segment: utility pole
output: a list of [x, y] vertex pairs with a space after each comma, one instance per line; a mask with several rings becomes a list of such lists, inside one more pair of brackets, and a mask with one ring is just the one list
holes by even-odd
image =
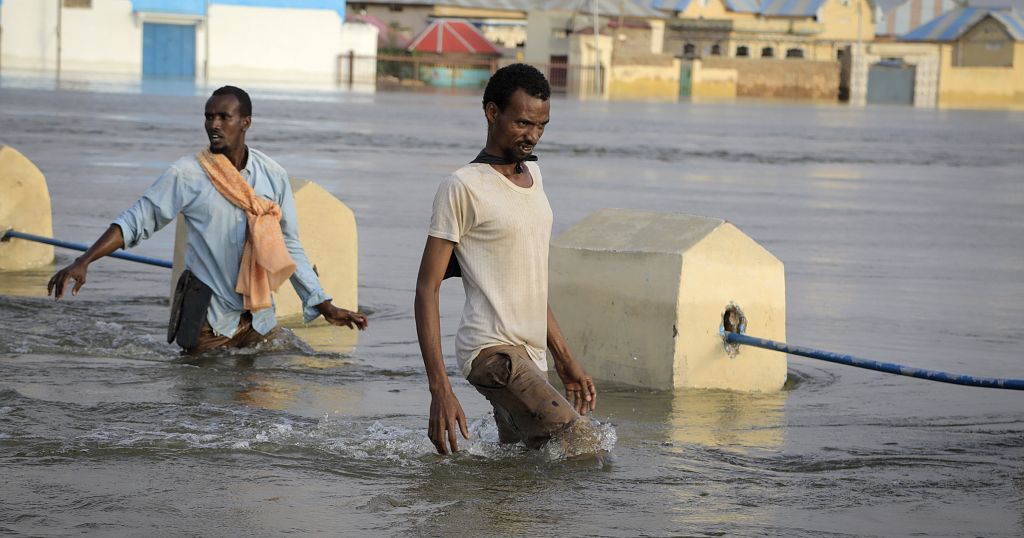
[[58, 88], [61, 80], [62, 56], [62, 22], [63, 0], [56, 0], [57, 6], [57, 12], [56, 43], [57, 47], [56, 52], [56, 80]]
[[594, 72], [595, 76], [594, 81], [594, 90], [595, 96], [601, 96], [601, 59], [599, 23], [598, 4], [599, 0], [592, 0], [593, 29], [594, 35], [594, 43], [595, 57]]
[[209, 86], [209, 67], [210, 61], [209, 57], [210, 53], [210, 35], [211, 31], [210, 24], [210, 0], [204, 0], [204, 22], [205, 26], [204, 33], [204, 58], [203, 73], [204, 85]]
[[0, 76], [2, 76], [2, 32], [3, 34], [2, 27], [2, 3], [0, 3]]

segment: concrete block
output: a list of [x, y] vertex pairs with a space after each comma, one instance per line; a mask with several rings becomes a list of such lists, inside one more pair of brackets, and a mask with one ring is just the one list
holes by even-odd
[[730, 223], [720, 219], [634, 210], [606, 209], [594, 213], [552, 241], [550, 254], [549, 301], [573, 351], [597, 380], [661, 390], [681, 387], [760, 391], [781, 390], [786, 378], [786, 355], [757, 348], [726, 348], [718, 331], [728, 310], [742, 314], [746, 334], [785, 341], [785, 294], [784, 267], [780, 261]]
[[[333, 305], [356, 311], [358, 305], [358, 248], [356, 223], [354, 214], [348, 207], [317, 184], [307, 180], [291, 179], [298, 217], [300, 240], [308, 257], [318, 274], [323, 287], [333, 298]], [[291, 285], [284, 285], [274, 294], [277, 316], [289, 323], [296, 322], [301, 323], [302, 308], [298, 297]], [[171, 284], [171, 293], [184, 264], [185, 240], [185, 225], [180, 217], [177, 224]]]
[[[0, 235], [9, 229], [49, 237], [53, 236], [51, 204], [45, 177], [39, 169], [27, 158], [10, 146], [2, 146], [0, 150], [0, 199]], [[0, 271], [25, 270], [49, 264], [54, 260], [54, 247], [19, 239], [13, 239], [6, 242], [0, 242]]]

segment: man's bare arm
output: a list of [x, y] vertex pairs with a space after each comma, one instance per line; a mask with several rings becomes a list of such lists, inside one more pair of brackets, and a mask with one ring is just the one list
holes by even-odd
[[439, 301], [439, 289], [450, 258], [453, 254], [455, 243], [434, 237], [428, 237], [424, 250], [417, 280], [414, 310], [418, 339], [427, 375], [431, 399], [428, 435], [440, 454], [449, 454], [449, 446], [452, 452], [458, 452], [456, 428], [460, 430], [463, 437], [468, 439], [469, 434], [464, 413], [448, 379], [441, 347]]
[[552, 353], [553, 361], [557, 372], [565, 387], [567, 399], [582, 416], [596, 408], [597, 394], [596, 388], [591, 377], [582, 367], [573, 355], [567, 344], [553, 313], [548, 304], [547, 315], [547, 344]]
[[123, 234], [119, 225], [112, 224], [89, 249], [70, 264], [57, 272], [49, 281], [47, 287], [48, 295], [52, 293], [55, 300], [59, 300], [64, 294], [64, 289], [68, 279], [75, 280], [75, 285], [71, 291], [72, 295], [76, 295], [81, 288], [86, 282], [86, 275], [89, 264], [98, 259], [106, 256], [125, 246]]

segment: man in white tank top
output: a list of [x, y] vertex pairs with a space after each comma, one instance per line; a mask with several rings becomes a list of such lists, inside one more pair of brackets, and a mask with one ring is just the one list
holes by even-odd
[[[457, 430], [468, 439], [465, 415], [447, 377], [441, 346], [439, 311], [439, 287], [448, 269], [455, 268], [463, 278], [466, 300], [455, 343], [457, 361], [463, 375], [492, 403], [501, 442], [522, 442], [535, 449], [596, 406], [596, 391], [592, 379], [577, 362], [568, 347], [547, 302], [549, 242], [553, 217], [543, 187], [543, 180], [533, 152], [550, 118], [550, 88], [542, 73], [530, 66], [516, 63], [496, 71], [485, 89], [483, 106], [488, 126], [486, 146], [475, 161], [442, 180], [434, 200], [431, 222], [417, 281], [415, 308], [417, 333], [429, 381], [431, 400], [428, 434], [440, 454], [458, 451]], [[556, 370], [566, 388], [565, 398], [546, 381], [546, 348], [550, 348]]]

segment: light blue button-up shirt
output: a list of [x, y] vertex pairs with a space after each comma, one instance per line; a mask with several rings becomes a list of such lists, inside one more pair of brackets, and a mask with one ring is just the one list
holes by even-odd
[[[218, 335], [233, 336], [244, 308], [243, 297], [235, 291], [247, 229], [247, 215], [218, 192], [194, 155], [179, 159], [161, 175], [136, 203], [113, 222], [121, 228], [126, 248], [131, 248], [165, 226], [180, 213], [185, 219], [187, 233], [185, 267], [214, 291], [206, 319]], [[298, 222], [291, 185], [286, 171], [262, 152], [249, 148], [246, 165], [240, 172], [258, 195], [277, 202], [282, 210], [281, 227], [287, 249], [297, 267], [290, 280], [303, 305], [304, 320], [308, 323], [320, 315], [315, 306], [330, 298], [323, 289], [298, 239]], [[252, 327], [262, 334], [266, 334], [277, 324], [274, 307], [253, 313]]]

